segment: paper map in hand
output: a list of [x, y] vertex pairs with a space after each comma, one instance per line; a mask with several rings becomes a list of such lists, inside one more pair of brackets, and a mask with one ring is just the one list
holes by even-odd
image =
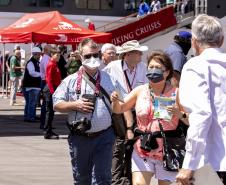
[[170, 97], [166, 97], [156, 96], [154, 99], [154, 118], [157, 119], [171, 120], [172, 116], [172, 114], [170, 114], [167, 110], [167, 106], [171, 106], [175, 104], [175, 99], [174, 99]]

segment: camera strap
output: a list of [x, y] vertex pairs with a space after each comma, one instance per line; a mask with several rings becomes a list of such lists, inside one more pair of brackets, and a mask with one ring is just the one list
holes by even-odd
[[[104, 88], [100, 85], [99, 84], [100, 89], [99, 90], [99, 97], [102, 98], [103, 101], [105, 105], [108, 110], [109, 114], [112, 115], [112, 111], [111, 110], [110, 105], [106, 104], [108, 103], [106, 102], [104, 97], [106, 97], [108, 100], [110, 104], [111, 102], [110, 97]], [[96, 84], [96, 80], [93, 77], [86, 73], [87, 74], [83, 74], [83, 76], [82, 76], [85, 81], [90, 85], [90, 87], [94, 89]]]
[[[76, 94], [79, 95], [81, 94], [81, 90], [82, 78], [88, 83], [95, 92], [94, 93], [95, 96], [99, 96], [100, 90], [100, 73], [98, 69], [97, 73], [98, 71], [97, 78], [95, 81], [88, 73], [85, 73], [84, 74], [84, 70], [82, 67], [78, 72], [77, 82], [76, 87]], [[91, 86], [88, 82], [89, 82], [89, 78], [91, 78], [96, 82]], [[85, 74], [86, 74], [90, 77], [85, 79], [86, 78], [84, 78]], [[93, 87], [94, 84], [95, 87]]]

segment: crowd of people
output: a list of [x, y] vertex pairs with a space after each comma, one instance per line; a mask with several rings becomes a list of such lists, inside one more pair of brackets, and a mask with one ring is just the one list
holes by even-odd
[[[73, 176], [75, 185], [147, 185], [151, 183], [151, 179], [155, 176], [159, 185], [168, 185], [175, 181], [180, 185], [191, 185], [194, 179], [192, 178], [194, 171], [209, 163], [226, 185], [226, 115], [226, 99], [225, 94], [226, 90], [224, 82], [226, 78], [226, 55], [220, 48], [224, 41], [224, 34], [222, 26], [217, 18], [206, 15], [200, 15], [193, 21], [191, 33], [187, 31], [181, 31], [176, 34], [172, 43], [163, 50], [151, 50], [146, 46], [142, 45], [136, 40], [127, 41], [119, 47], [109, 43], [105, 43], [100, 47], [94, 40], [87, 38], [81, 41], [76, 51], [71, 51], [65, 60], [66, 47], [46, 45], [42, 48], [32, 47], [32, 55], [23, 68], [20, 66], [21, 54], [18, 48], [14, 50], [14, 54], [9, 61], [11, 88], [10, 104], [12, 105], [16, 102], [15, 95], [18, 88], [19, 80], [22, 74], [22, 90], [25, 98], [24, 121], [29, 122], [37, 122], [36, 107], [42, 94], [40, 127], [44, 132], [44, 139], [58, 139], [59, 135], [53, 132], [54, 112], [57, 111], [68, 114], [67, 124], [69, 131], [68, 143], [70, 152]], [[167, 144], [167, 137], [176, 138], [184, 141], [186, 135], [186, 150], [183, 154], [181, 164], [171, 165], [173, 161], [167, 161], [166, 149], [170, 149]], [[187, 54], [192, 46], [195, 56], [187, 61]], [[142, 61], [142, 53], [149, 51], [147, 61]], [[161, 101], [168, 104], [160, 106]]]
[[[185, 14], [193, 10], [194, 8], [191, 0], [174, 0], [170, 3], [162, 4], [160, 0], [154, 0], [148, 1], [144, 0], [140, 0], [138, 8], [138, 12], [137, 17], [142, 17], [151, 13], [153, 13], [158, 12], [161, 8], [169, 5], [173, 5], [175, 13], [180, 14]], [[135, 4], [135, 2], [132, 2], [131, 6], [128, 7], [134, 6], [132, 5]]]

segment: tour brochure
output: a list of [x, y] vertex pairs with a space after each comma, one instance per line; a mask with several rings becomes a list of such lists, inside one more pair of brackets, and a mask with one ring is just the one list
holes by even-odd
[[170, 114], [167, 110], [167, 106], [173, 106], [175, 103], [175, 98], [171, 97], [165, 97], [159, 96], [155, 96], [154, 101], [154, 118], [156, 119], [171, 120], [172, 116], [172, 114]]
[[[210, 164], [208, 164], [204, 166], [194, 172], [193, 177], [193, 185], [223, 185], [223, 183], [220, 179], [217, 174], [213, 169]], [[176, 184], [178, 183], [174, 182], [170, 185], [178, 185]]]

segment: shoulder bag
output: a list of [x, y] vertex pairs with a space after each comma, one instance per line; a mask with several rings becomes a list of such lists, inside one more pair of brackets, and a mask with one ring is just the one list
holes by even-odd
[[163, 128], [159, 120], [158, 119], [160, 131], [163, 139], [163, 168], [168, 171], [178, 171], [182, 166], [185, 154], [185, 146], [186, 142], [185, 137], [182, 130], [180, 128], [176, 130], [178, 131], [172, 136], [168, 136], [164, 133]]

